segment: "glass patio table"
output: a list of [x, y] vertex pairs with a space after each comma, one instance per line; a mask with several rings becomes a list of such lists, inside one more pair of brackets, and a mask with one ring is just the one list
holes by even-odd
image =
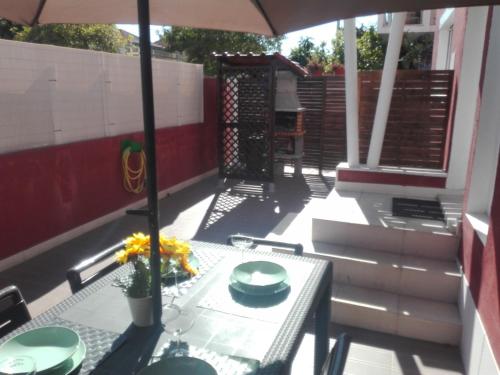
[[[318, 374], [328, 353], [328, 336], [332, 272], [332, 263], [324, 260], [300, 257], [286, 254], [249, 250], [245, 254], [245, 261], [256, 260], [267, 260], [281, 265], [287, 270], [289, 287], [285, 292], [263, 298], [237, 294], [229, 285], [229, 278], [234, 267], [241, 262], [241, 250], [225, 245], [195, 241], [191, 241], [193, 252], [200, 262], [199, 273], [196, 277], [179, 282], [180, 297], [174, 302], [195, 315], [193, 327], [181, 336], [182, 341], [191, 356], [203, 359], [213, 365], [219, 375], [226, 373], [237, 375], [234, 364], [244, 364], [242, 375], [250, 369], [256, 374], [287, 374], [309, 322], [314, 320], [315, 345], [314, 374]], [[112, 286], [113, 280], [128, 273], [130, 269], [125, 265], [63, 301], [3, 338], [0, 343], [21, 332], [37, 327], [51, 325], [65, 326], [78, 332], [87, 346], [87, 354], [81, 366], [71, 374], [136, 374], [140, 369], [157, 360], [160, 353], [176, 339], [160, 328], [138, 328], [131, 324], [131, 318], [126, 298], [119, 288]]]

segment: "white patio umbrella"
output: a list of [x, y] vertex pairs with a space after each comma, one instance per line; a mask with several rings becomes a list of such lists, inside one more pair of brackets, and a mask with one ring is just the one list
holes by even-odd
[[138, 23], [140, 31], [140, 48], [145, 148], [147, 155], [147, 182], [148, 210], [142, 213], [148, 217], [152, 251], [151, 262], [154, 308], [154, 322], [159, 325], [161, 318], [161, 303], [158, 208], [156, 169], [154, 112], [150, 36], [149, 29], [150, 24], [185, 26], [201, 28], [249, 32], [268, 35], [278, 35], [332, 21], [379, 13], [469, 6], [499, 4], [500, 0], [306, 0], [0, 0], [0, 17], [25, 25], [57, 23], [106, 23]]

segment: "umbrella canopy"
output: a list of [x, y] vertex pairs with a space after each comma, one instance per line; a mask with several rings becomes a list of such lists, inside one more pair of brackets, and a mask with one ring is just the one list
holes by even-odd
[[[201, 28], [250, 32], [268, 35], [278, 35], [332, 21], [360, 16], [391, 12], [481, 5], [498, 4], [500, 0], [323, 0], [154, 0], [150, 0], [150, 24], [186, 26]], [[16, 22], [28, 25], [54, 23], [137, 23], [137, 0], [1, 0], [0, 5], [0, 17]]]

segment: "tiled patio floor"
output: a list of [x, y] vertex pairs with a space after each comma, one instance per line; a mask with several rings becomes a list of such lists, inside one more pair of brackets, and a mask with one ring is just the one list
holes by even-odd
[[[191, 186], [160, 201], [162, 231], [168, 235], [174, 235], [180, 238], [224, 243], [229, 234], [243, 232], [264, 238], [272, 232], [278, 233], [311, 202], [317, 203], [326, 198], [333, 186], [334, 180], [330, 177], [323, 177], [316, 175], [306, 175], [302, 178], [282, 177], [277, 180], [275, 193], [271, 195], [265, 194], [261, 185], [239, 183], [224, 190], [217, 190], [217, 179], [212, 177]], [[85, 234], [11, 269], [2, 272], [0, 276], [0, 288], [11, 283], [19, 286], [28, 302], [32, 315], [36, 315], [70, 295], [70, 291], [65, 276], [66, 270], [84, 258], [120, 241], [133, 231], [147, 231], [147, 224], [144, 218], [133, 216], [126, 216]], [[346, 370], [348, 374], [402, 374], [406, 375], [427, 374], [463, 374], [458, 348], [450, 347], [347, 327], [334, 326], [332, 330], [332, 339], [339, 330], [351, 333], [353, 341]], [[308, 333], [303, 342], [293, 368], [293, 375], [309, 374], [312, 370], [312, 357], [313, 337]], [[311, 226], [306, 224], [302, 227], [304, 238], [310, 238]]]

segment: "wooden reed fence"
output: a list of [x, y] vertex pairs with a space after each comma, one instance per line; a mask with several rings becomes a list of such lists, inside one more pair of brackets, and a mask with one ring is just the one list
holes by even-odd
[[[381, 165], [417, 167], [441, 169], [443, 165], [448, 119], [453, 71], [409, 71], [398, 71], [393, 94], [381, 159]], [[346, 161], [346, 126], [344, 77], [316, 77], [298, 80], [298, 95], [302, 105], [307, 108], [305, 119], [305, 151], [304, 166], [322, 169], [334, 169], [339, 162]], [[365, 71], [359, 73], [359, 88], [360, 104], [359, 113], [360, 159], [362, 163], [366, 161], [380, 83], [381, 71]]]

